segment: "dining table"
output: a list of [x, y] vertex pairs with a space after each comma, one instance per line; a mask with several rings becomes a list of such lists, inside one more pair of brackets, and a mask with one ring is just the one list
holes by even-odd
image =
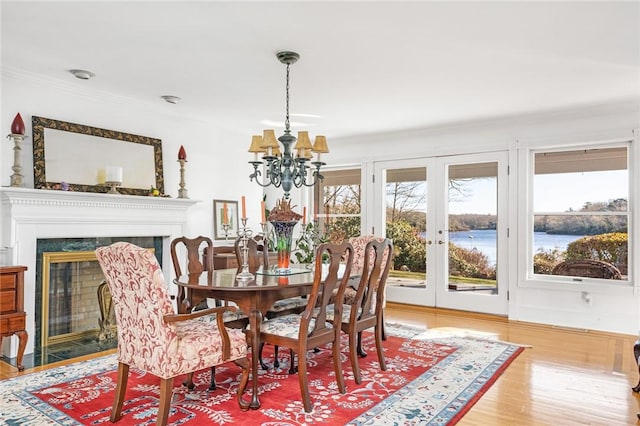
[[252, 398], [250, 404], [250, 409], [258, 409], [260, 405], [258, 394], [258, 373], [259, 363], [260, 333], [263, 317], [276, 301], [293, 297], [306, 295], [310, 292], [314, 278], [314, 272], [306, 265], [293, 265], [288, 272], [283, 274], [271, 269], [255, 271], [254, 277], [249, 279], [236, 277], [238, 269], [225, 269], [205, 271], [183, 275], [175, 279], [174, 283], [186, 291], [179, 293], [184, 295], [183, 300], [177, 300], [179, 312], [186, 312], [207, 298], [233, 302], [248, 317], [249, 325], [246, 333], [248, 345], [252, 348], [251, 353]]

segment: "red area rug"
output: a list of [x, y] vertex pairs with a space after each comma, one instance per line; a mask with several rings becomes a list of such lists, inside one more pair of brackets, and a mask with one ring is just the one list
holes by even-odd
[[[330, 347], [308, 353], [310, 391], [314, 408], [311, 413], [304, 413], [297, 376], [288, 374], [289, 362], [288, 349], [279, 353], [280, 368], [259, 372], [261, 409], [241, 413], [235, 399], [239, 369], [233, 364], [220, 365], [216, 371], [217, 390], [207, 391], [210, 378], [209, 369], [195, 373], [196, 388], [190, 392], [176, 379], [169, 421], [172, 425], [226, 424], [237, 423], [245, 425], [365, 424], [455, 424], [492, 384], [513, 359], [522, 351], [521, 347], [500, 342], [468, 338], [428, 339], [410, 339], [390, 336], [384, 344], [388, 371], [380, 371], [372, 334], [365, 333], [364, 344], [370, 355], [359, 360], [363, 379], [360, 385], [355, 384], [346, 350], [346, 338], [343, 342], [343, 371], [346, 379], [347, 393], [343, 395], [338, 392], [333, 370]], [[2, 393], [0, 413], [9, 424], [97, 425], [108, 424], [117, 376], [115, 355], [7, 380], [0, 383]], [[131, 369], [122, 418], [117, 425], [142, 425], [155, 424], [159, 381], [156, 377]], [[269, 365], [274, 361], [271, 348], [265, 348], [265, 360]]]

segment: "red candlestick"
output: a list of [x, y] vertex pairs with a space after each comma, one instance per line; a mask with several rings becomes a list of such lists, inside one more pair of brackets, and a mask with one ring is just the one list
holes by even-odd
[[15, 134], [24, 135], [25, 131], [25, 124], [19, 112], [15, 117], [11, 125], [11, 134]]
[[261, 223], [266, 223], [266, 211], [265, 202], [263, 201], [261, 201]]
[[242, 196], [241, 199], [242, 215], [242, 219], [246, 219], [247, 218], [246, 213], [246, 200], [245, 196]]
[[178, 153], [178, 160], [186, 160], [186, 151], [182, 145], [181, 146]]

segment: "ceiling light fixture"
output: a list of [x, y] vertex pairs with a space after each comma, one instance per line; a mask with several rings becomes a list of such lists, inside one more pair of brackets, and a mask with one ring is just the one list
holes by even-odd
[[[283, 51], [276, 54], [279, 61], [286, 65], [286, 110], [284, 134], [276, 140], [274, 129], [264, 130], [262, 136], [254, 135], [248, 151], [254, 154], [254, 160], [249, 162], [255, 169], [249, 177], [251, 182], [255, 179], [259, 186], [266, 187], [272, 185], [276, 187], [282, 187], [284, 191], [284, 198], [289, 199], [291, 187], [313, 186], [319, 180], [324, 179], [319, 170], [325, 163], [321, 161], [321, 154], [329, 152], [325, 136], [320, 135], [316, 136], [314, 144], [310, 142], [308, 131], [298, 131], [298, 138], [291, 135], [289, 115], [289, 85], [290, 65], [296, 62], [300, 56], [297, 52]], [[266, 174], [262, 183], [258, 178], [262, 173], [258, 168], [266, 161]], [[294, 148], [297, 152], [295, 158], [292, 152], [291, 145], [297, 141]], [[262, 161], [258, 160], [258, 153], [263, 153]], [[284, 146], [281, 153], [277, 140]], [[317, 154], [315, 161], [311, 161], [313, 157], [312, 152]], [[309, 182], [308, 175], [312, 169], [312, 176]], [[306, 163], [310, 161], [315, 170]]]
[[181, 100], [181, 98], [177, 96], [168, 95], [164, 95], [160, 97], [167, 102], [173, 104], [178, 104]]
[[96, 75], [90, 71], [77, 69], [72, 69], [68, 71], [77, 78], [80, 79], [84, 80], [88, 80], [94, 77]]

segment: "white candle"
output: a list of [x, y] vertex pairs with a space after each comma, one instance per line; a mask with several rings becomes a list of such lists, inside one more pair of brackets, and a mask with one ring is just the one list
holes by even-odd
[[107, 167], [106, 168], [106, 182], [115, 182], [122, 183], [122, 167], [119, 167], [109, 166]]

